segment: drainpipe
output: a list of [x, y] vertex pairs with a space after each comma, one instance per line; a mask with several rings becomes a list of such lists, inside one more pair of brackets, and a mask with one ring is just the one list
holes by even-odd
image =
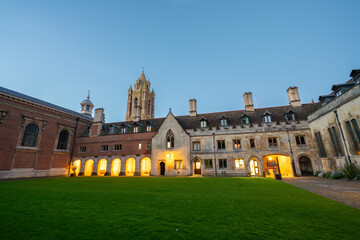
[[74, 132], [73, 141], [72, 148], [70, 154], [69, 168], [69, 172], [68, 174], [70, 177], [70, 168], [72, 161], [72, 160], [74, 149], [76, 136], [78, 123], [80, 119], [78, 116], [76, 119], [76, 123]]
[[214, 164], [215, 172], [215, 176], [217, 176], [217, 171], [216, 164], [217, 160], [216, 162], [216, 157], [215, 142], [215, 133], [213, 133], [213, 144], [214, 158]]
[[341, 123], [340, 123], [338, 115], [337, 110], [335, 110], [333, 111], [336, 117], [337, 122], [339, 126], [340, 131], [342, 138], [346, 154], [347, 154], [347, 157], [350, 164], [351, 164], [351, 160], [350, 156], [346, 142], [342, 128]]
[[295, 177], [297, 176], [296, 173], [294, 161], [294, 159], [292, 147], [290, 139], [289, 132], [288, 128], [286, 128], [286, 130], [288, 138], [289, 147], [290, 149], [291, 163], [293, 175]]

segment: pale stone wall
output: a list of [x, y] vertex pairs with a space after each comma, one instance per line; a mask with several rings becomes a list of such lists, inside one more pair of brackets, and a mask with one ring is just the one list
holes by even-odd
[[[342, 169], [347, 162], [346, 153], [349, 152], [352, 163], [353, 162], [360, 167], [360, 157], [355, 150], [350, 136], [346, 128], [345, 122], [356, 118], [358, 125], [360, 121], [360, 85], [356, 85], [350, 90], [335, 99], [311, 115], [309, 117], [309, 123], [315, 140], [315, 132], [320, 132], [322, 137], [327, 157], [321, 159], [324, 171], [327, 171], [337, 169]], [[345, 157], [336, 157], [332, 142], [327, 129], [331, 127], [336, 127], [341, 147], [344, 153]], [[341, 134], [334, 110], [338, 110], [337, 111], [344, 135], [344, 139]], [[347, 147], [345, 147], [344, 141], [345, 141]]]
[[[190, 137], [181, 126], [175, 118], [171, 112], [170, 112], [158, 131], [152, 140], [152, 155], [151, 159], [152, 163], [151, 170], [151, 174], [156, 176], [160, 175], [160, 163], [161, 161], [165, 162], [166, 169], [165, 170], [165, 176], [184, 176], [191, 175], [192, 167], [190, 164]], [[166, 149], [166, 137], [169, 130], [173, 131], [175, 143], [174, 141], [174, 149]], [[175, 160], [182, 160], [182, 169], [174, 169]]]

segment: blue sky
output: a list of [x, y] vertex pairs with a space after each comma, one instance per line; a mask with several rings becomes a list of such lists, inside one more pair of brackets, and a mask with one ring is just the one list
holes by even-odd
[[165, 117], [171, 106], [173, 114], [180, 115], [188, 114], [188, 99], [197, 98], [199, 113], [244, 109], [243, 96], [244, 91], [252, 91], [256, 97], [257, 107], [268, 107], [288, 104], [286, 90], [289, 86], [298, 85], [302, 102], [307, 103], [321, 95], [329, 93], [331, 85], [348, 80], [350, 71], [360, 67], [360, 34], [358, 30], [360, 22], [360, 1], [343, 0], [307, 1], [278, 0], [268, 1], [216, 1], [194, 0], [133, 1], [47, 0], [0, 0], [0, 85], [80, 112], [80, 102], [87, 97], [87, 91], [91, 90], [91, 99], [96, 106], [105, 108], [106, 122], [121, 121], [125, 119], [127, 91], [140, 75], [143, 66], [156, 94], [155, 117]]

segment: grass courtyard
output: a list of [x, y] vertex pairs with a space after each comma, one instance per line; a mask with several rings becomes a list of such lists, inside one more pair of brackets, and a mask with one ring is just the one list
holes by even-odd
[[113, 177], [78, 177], [67, 178], [38, 179], [0, 182], [0, 239], [166, 239], [330, 239], [360, 239], [360, 210], [342, 204], [273, 179], [255, 178], [199, 178]]

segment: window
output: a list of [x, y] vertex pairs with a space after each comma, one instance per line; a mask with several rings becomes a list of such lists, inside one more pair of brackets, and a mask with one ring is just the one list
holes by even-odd
[[296, 144], [299, 145], [306, 145], [305, 138], [305, 136], [301, 135], [300, 136], [296, 136]]
[[205, 168], [210, 169], [211, 168], [212, 170], [213, 166], [213, 162], [212, 159], [206, 159], [204, 160], [205, 162]]
[[292, 120], [296, 121], [295, 116], [296, 115], [292, 112], [288, 112], [290, 113], [285, 114], [285, 118], [287, 122], [290, 122]]
[[241, 118], [241, 125], [245, 125], [249, 124], [249, 117], [245, 116]]
[[134, 107], [137, 107], [138, 105], [138, 100], [139, 99], [135, 98], [134, 103]]
[[90, 105], [86, 105], [86, 110], [89, 111], [90, 111]]
[[147, 150], [150, 150], [151, 148], [151, 143], [147, 143]]
[[148, 104], [148, 110], [147, 108], [148, 112], [148, 115], [151, 115], [151, 102], [149, 99]]
[[227, 160], [225, 159], [219, 159], [219, 166], [220, 170], [222, 168], [227, 168]]
[[25, 129], [22, 141], [21, 146], [30, 147], [35, 147], [36, 145], [39, 129], [39, 128], [36, 124], [30, 123], [32, 124], [28, 124]]
[[342, 93], [342, 91], [340, 90], [336, 92], [336, 97], [339, 97]]
[[123, 134], [125, 134], [127, 132], [127, 128], [125, 127], [121, 127], [120, 133]]
[[182, 169], [182, 160], [175, 160], [175, 169]]
[[249, 139], [250, 143], [250, 148], [256, 148], [255, 141], [255, 139]]
[[86, 152], [86, 146], [80, 146], [79, 148], [79, 152], [83, 153]]
[[359, 126], [356, 120], [357, 119], [352, 119], [351, 121], [353, 128], [355, 131], [358, 141], [359, 143], [360, 141], [360, 131]]
[[343, 156], [343, 153], [341, 148], [339, 139], [335, 127], [330, 127], [332, 128], [328, 128], [328, 130], [333, 146], [333, 147], [335, 151], [335, 155], [338, 157]]
[[356, 153], [360, 150], [358, 141], [355, 135], [355, 133], [351, 125], [350, 121], [347, 121], [346, 124], [345, 124], [349, 135], [350, 135], [354, 148], [356, 152]]
[[138, 149], [141, 150], [142, 146], [141, 142], [140, 144], [139, 142]]
[[192, 144], [193, 148], [193, 151], [199, 151], [200, 149], [200, 143], [198, 140], [197, 142], [193, 142]]
[[134, 126], [133, 131], [134, 133], [138, 133], [139, 129], [139, 127], [138, 126]]
[[278, 146], [277, 139], [278, 138], [269, 137], [271, 138], [268, 138], [269, 147], [277, 147]]
[[221, 126], [226, 127], [227, 127], [228, 123], [227, 124], [227, 119], [226, 118], [222, 118], [221, 121]]
[[218, 149], [225, 149], [226, 148], [225, 145], [225, 141], [223, 140], [219, 140], [217, 141]]
[[319, 154], [321, 158], [325, 158], [327, 157], [323, 143], [322, 138], [320, 132], [316, 132], [315, 135], [316, 140], [319, 152]]
[[120, 144], [116, 144], [115, 146], [114, 144], [114, 149], [115, 151], [119, 151], [122, 150], [122, 145]]
[[172, 131], [170, 130], [169, 130], [166, 137], [166, 148], [174, 148], [174, 135]]
[[69, 135], [68, 131], [64, 130], [62, 130], [59, 135], [58, 144], [57, 149], [64, 150], [68, 149], [67, 148]]
[[107, 145], [102, 145], [101, 147], [101, 151], [108, 151], [109, 150], [109, 146]]
[[272, 123], [271, 122], [271, 116], [267, 114], [268, 115], [264, 115], [263, 117], [263, 121], [267, 123], [268, 124]]
[[151, 132], [152, 130], [152, 125], [148, 125], [147, 128], [147, 132]]
[[201, 128], [206, 128], [207, 126], [207, 121], [205, 120], [201, 120], [200, 122]]
[[234, 149], [241, 149], [241, 140], [240, 139], [236, 139], [234, 140], [233, 141], [233, 145]]
[[235, 169], [244, 169], [245, 168], [244, 161], [243, 159], [235, 159]]

